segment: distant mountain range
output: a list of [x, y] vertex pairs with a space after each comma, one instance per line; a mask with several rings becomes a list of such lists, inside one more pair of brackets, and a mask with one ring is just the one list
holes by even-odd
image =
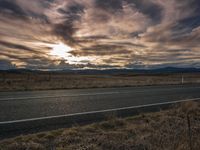
[[63, 70], [45, 71], [38, 70], [20, 69], [2, 70], [0, 72], [15, 73], [39, 73], [43, 72], [60, 73], [79, 74], [129, 74], [133, 73], [140, 74], [147, 74], [164, 73], [195, 73], [199, 72], [200, 74], [200, 68], [184, 68], [168, 67], [164, 67], [166, 68], [152, 69], [111, 69], [99, 70], [95, 69], [77, 70], [68, 70], [70, 69]]

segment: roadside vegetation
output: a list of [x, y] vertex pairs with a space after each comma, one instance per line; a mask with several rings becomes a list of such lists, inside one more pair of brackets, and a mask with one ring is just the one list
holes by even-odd
[[150, 85], [155, 85], [178, 84], [182, 84], [182, 76], [184, 77], [183, 84], [194, 83], [200, 83], [200, 73], [187, 73], [181, 74], [177, 73], [171, 74], [133, 74], [135, 73], [129, 74], [124, 74], [102, 75], [81, 75], [77, 74], [59, 73], [55, 73], [46, 72], [42, 73], [0, 73], [0, 91], [13, 91], [36, 90], [41, 90], [64, 89], [71, 89], [94, 88], [117, 87], [135, 86]]
[[114, 117], [110, 118], [106, 121], [89, 125], [83, 126], [75, 126], [71, 128], [57, 130], [48, 132], [44, 132], [31, 135], [20, 136], [12, 139], [7, 139], [0, 142], [0, 150], [199, 150], [200, 144], [200, 104], [197, 102], [187, 102], [175, 107], [171, 108], [171, 109], [158, 112], [152, 113], [141, 114], [137, 116], [125, 118], [116, 118]]

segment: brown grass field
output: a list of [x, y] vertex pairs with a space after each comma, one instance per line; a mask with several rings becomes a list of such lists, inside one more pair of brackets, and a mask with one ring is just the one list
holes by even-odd
[[27, 90], [41, 90], [64, 89], [69, 89], [92, 88], [115, 87], [135, 86], [148, 85], [152, 85], [173, 84], [181, 84], [182, 76], [183, 74], [184, 78], [184, 83], [200, 83], [200, 73], [195, 73], [173, 74], [124, 74], [118, 75], [120, 74], [112, 75], [80, 75], [76, 74], [58, 73], [50, 73], [46, 72], [46, 73], [9, 73], [0, 73], [0, 91], [15, 91], [22, 90], [20, 91]]
[[143, 114], [133, 117], [123, 118], [123, 119], [112, 117], [103, 122], [82, 126], [75, 126], [71, 128], [55, 130], [56, 131], [45, 132], [29, 135], [21, 136], [11, 139], [7, 139], [0, 142], [0, 150], [199, 150], [200, 144], [200, 104], [196, 102], [187, 102], [178, 106], [174, 106], [173, 108], [154, 113], [149, 113]]

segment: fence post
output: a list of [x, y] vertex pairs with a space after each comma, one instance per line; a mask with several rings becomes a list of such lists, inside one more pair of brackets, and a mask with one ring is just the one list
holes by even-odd
[[181, 83], [184, 84], [184, 76], [182, 75]]

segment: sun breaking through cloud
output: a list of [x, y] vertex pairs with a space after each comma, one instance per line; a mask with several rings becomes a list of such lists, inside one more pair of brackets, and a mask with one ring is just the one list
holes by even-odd
[[200, 67], [200, 4], [199, 0], [170, 0], [166, 1], [160, 0], [36, 0], [32, 1], [22, 0], [0, 0], [0, 69], [20, 68], [37, 69], [78, 69], [91, 68], [95, 69], [114, 68], [155, 68], [168, 66], [181, 67]]

